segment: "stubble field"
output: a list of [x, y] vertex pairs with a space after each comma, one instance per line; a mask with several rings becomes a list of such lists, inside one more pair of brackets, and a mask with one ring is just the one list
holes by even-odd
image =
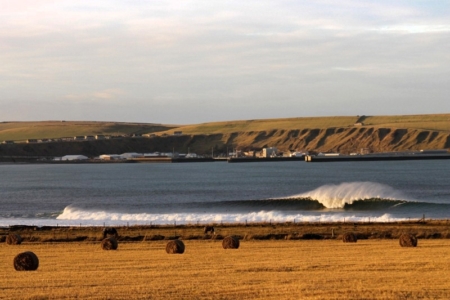
[[[361, 240], [353, 244], [331, 239], [327, 240], [259, 240], [242, 241], [239, 250], [223, 250], [220, 240], [185, 240], [186, 253], [170, 255], [165, 252], [166, 241], [121, 242], [117, 251], [103, 251], [99, 242], [41, 243], [26, 243], [16, 246], [0, 244], [0, 299], [228, 299], [446, 299], [450, 298], [449, 268], [450, 262], [450, 241], [446, 239], [420, 239], [417, 248], [401, 248], [397, 239], [381, 240]], [[15, 271], [13, 267], [14, 256], [23, 251], [33, 251], [41, 261], [37, 271], [21, 272]]]

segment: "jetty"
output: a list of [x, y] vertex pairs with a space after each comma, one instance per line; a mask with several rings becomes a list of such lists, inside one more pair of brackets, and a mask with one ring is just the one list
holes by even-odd
[[390, 161], [413, 160], [429, 160], [446, 159], [450, 159], [450, 155], [447, 151], [443, 152], [438, 152], [430, 153], [421, 151], [423, 152], [413, 152], [385, 153], [369, 154], [347, 155], [308, 155], [303, 159], [307, 162], [332, 162], [355, 161]]

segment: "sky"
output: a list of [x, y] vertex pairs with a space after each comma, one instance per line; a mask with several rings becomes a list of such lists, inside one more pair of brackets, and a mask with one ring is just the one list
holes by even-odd
[[267, 1], [127, 0], [92, 1], [76, 0], [0, 0], [0, 121], [68, 120], [141, 122], [171, 124], [196, 124], [205, 122], [295, 117], [450, 113], [450, 2], [446, 0], [367, 1], [331, 0], [302, 1], [290, 0]]

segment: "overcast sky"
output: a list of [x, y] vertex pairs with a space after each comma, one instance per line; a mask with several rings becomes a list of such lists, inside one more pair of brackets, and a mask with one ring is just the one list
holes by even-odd
[[190, 124], [214, 121], [316, 116], [450, 113], [450, 2], [446, 0], [364, 1], [331, 0], [305, 1], [190, 1], [98, 0], [94, 1], [0, 0], [0, 121], [53, 120], [84, 120]]

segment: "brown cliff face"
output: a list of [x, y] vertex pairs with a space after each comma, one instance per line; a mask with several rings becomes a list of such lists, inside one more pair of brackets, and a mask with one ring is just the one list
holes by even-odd
[[255, 149], [274, 146], [282, 150], [303, 150], [323, 152], [339, 152], [344, 153], [359, 152], [361, 148], [367, 148], [373, 152], [398, 151], [428, 149], [439, 149], [450, 148], [450, 134], [446, 132], [411, 129], [379, 128], [369, 127], [355, 127], [351, 128], [306, 129], [302, 130], [276, 130], [257, 132], [247, 132], [235, 134], [224, 134], [221, 139], [224, 143], [240, 148], [253, 148]]
[[181, 153], [193, 152], [207, 155], [225, 153], [235, 148], [242, 150], [259, 150], [266, 147], [277, 147], [280, 151], [297, 150], [324, 152], [339, 152], [345, 154], [359, 151], [363, 148], [367, 148], [372, 152], [398, 151], [428, 149], [439, 149], [450, 148], [450, 133], [443, 131], [433, 131], [414, 129], [380, 128], [370, 127], [349, 127], [346, 128], [309, 129], [254, 131], [243, 132], [173, 136], [135, 139], [131, 138], [126, 138], [118, 140], [111, 140], [30, 144], [0, 145], [0, 157], [15, 155], [24, 156], [61, 156], [69, 154], [81, 154], [92, 157], [104, 154], [120, 154], [126, 152], [148, 153], [157, 151], [162, 152], [170, 152], [175, 151]]

